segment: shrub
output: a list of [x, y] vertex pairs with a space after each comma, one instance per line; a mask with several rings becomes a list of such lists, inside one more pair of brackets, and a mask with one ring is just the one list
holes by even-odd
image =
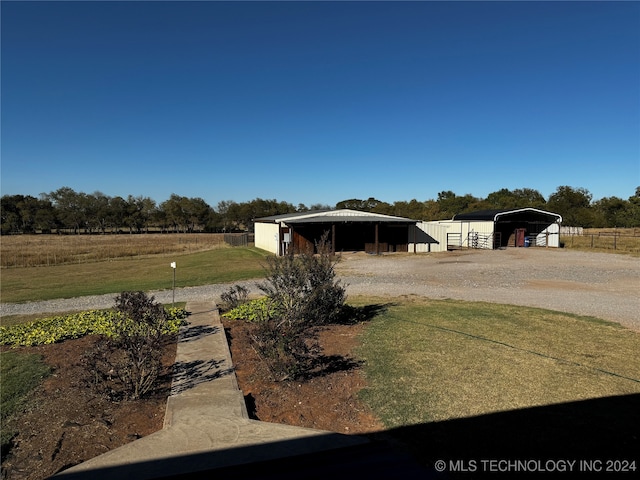
[[227, 309], [234, 309], [247, 302], [248, 300], [248, 289], [243, 286], [239, 285], [235, 285], [234, 287], [230, 287], [228, 291], [221, 293], [221, 299], [225, 304]]
[[258, 286], [267, 296], [267, 310], [258, 316], [258, 321], [252, 331], [252, 337], [257, 350], [265, 361], [276, 379], [281, 380], [296, 378], [300, 376], [312, 366], [320, 350], [315, 337], [317, 328], [338, 318], [346, 298], [345, 288], [335, 278], [335, 265], [339, 259], [331, 255], [330, 246], [327, 240], [329, 233], [325, 233], [316, 245], [318, 254], [304, 253], [298, 256], [268, 257], [266, 281]]
[[[23, 346], [32, 346], [55, 343], [69, 339], [79, 338], [85, 335], [95, 334], [109, 336], [115, 336], [114, 319], [120, 315], [118, 311], [98, 310], [91, 310], [78, 313], [49, 317], [25, 323], [8, 326], [0, 326], [0, 345]], [[167, 314], [167, 323], [163, 333], [168, 334], [176, 333], [188, 314], [183, 308], [171, 307], [166, 310]]]
[[163, 336], [169, 326], [168, 316], [161, 304], [155, 302], [153, 296], [149, 297], [143, 292], [122, 292], [115, 300], [115, 308], [118, 313], [113, 319], [113, 329], [114, 335], [105, 337], [98, 342], [96, 346], [85, 358], [85, 364], [91, 374], [91, 383], [98, 389], [116, 398], [138, 399], [151, 391], [161, 371], [161, 360]]
[[277, 305], [268, 297], [260, 297], [260, 298], [248, 301], [222, 314], [222, 316], [234, 320], [244, 320], [250, 322], [260, 322], [274, 317], [277, 315], [278, 309]]

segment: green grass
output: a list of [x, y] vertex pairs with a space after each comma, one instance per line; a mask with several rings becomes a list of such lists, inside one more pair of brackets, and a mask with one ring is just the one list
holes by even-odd
[[358, 355], [366, 361], [367, 388], [361, 392], [362, 397], [389, 428], [551, 404], [617, 395], [640, 393], [640, 334], [598, 319], [532, 308], [484, 303], [414, 299], [402, 299], [367, 324]]
[[153, 256], [142, 259], [129, 259], [72, 265], [3, 269], [0, 287], [0, 296], [3, 303], [21, 302], [113, 293], [129, 290], [152, 290], [171, 289], [173, 284], [173, 273], [170, 262], [177, 262], [176, 277], [176, 288], [181, 287], [230, 282], [262, 277], [264, 273], [263, 264], [268, 253], [254, 247], [229, 247], [191, 254], [166, 256]]
[[6, 422], [24, 405], [27, 395], [49, 374], [49, 367], [45, 365], [39, 355], [13, 352], [1, 352], [0, 357], [0, 372], [2, 380], [2, 387], [0, 391], [0, 410], [2, 426], [1, 438], [3, 449], [15, 433]]

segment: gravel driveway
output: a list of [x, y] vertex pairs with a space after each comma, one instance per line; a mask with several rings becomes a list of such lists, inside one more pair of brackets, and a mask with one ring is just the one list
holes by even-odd
[[[640, 258], [623, 255], [584, 252], [561, 249], [512, 248], [507, 250], [486, 251], [476, 250], [428, 254], [394, 254], [375, 256], [362, 253], [345, 253], [336, 270], [350, 295], [396, 296], [403, 295], [416, 295], [439, 299], [446, 298], [503, 303], [544, 308], [597, 317], [617, 322], [640, 332]], [[107, 308], [113, 306], [115, 294], [19, 304], [0, 304], [0, 314], [44, 313], [96, 308]], [[176, 289], [175, 301], [218, 300], [221, 293], [230, 288], [227, 284]], [[171, 303], [173, 291], [153, 292], [158, 302]], [[241, 282], [253, 293], [259, 293], [255, 281]]]

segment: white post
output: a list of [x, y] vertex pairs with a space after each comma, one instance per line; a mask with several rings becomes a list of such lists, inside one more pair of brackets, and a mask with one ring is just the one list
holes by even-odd
[[174, 307], [175, 301], [175, 289], [176, 269], [176, 262], [171, 262], [171, 264], [170, 265], [173, 270], [173, 290], [172, 307]]

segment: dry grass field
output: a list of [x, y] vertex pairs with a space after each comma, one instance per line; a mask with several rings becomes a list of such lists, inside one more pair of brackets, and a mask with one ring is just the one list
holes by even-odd
[[582, 235], [562, 235], [561, 240], [566, 248], [583, 249], [605, 252], [640, 254], [640, 228], [592, 228], [588, 229], [584, 229]]
[[2, 236], [0, 244], [0, 264], [1, 268], [47, 266], [93, 262], [129, 257], [196, 252], [214, 249], [224, 245], [224, 234], [196, 234], [132, 234], [104, 235], [28, 235]]

